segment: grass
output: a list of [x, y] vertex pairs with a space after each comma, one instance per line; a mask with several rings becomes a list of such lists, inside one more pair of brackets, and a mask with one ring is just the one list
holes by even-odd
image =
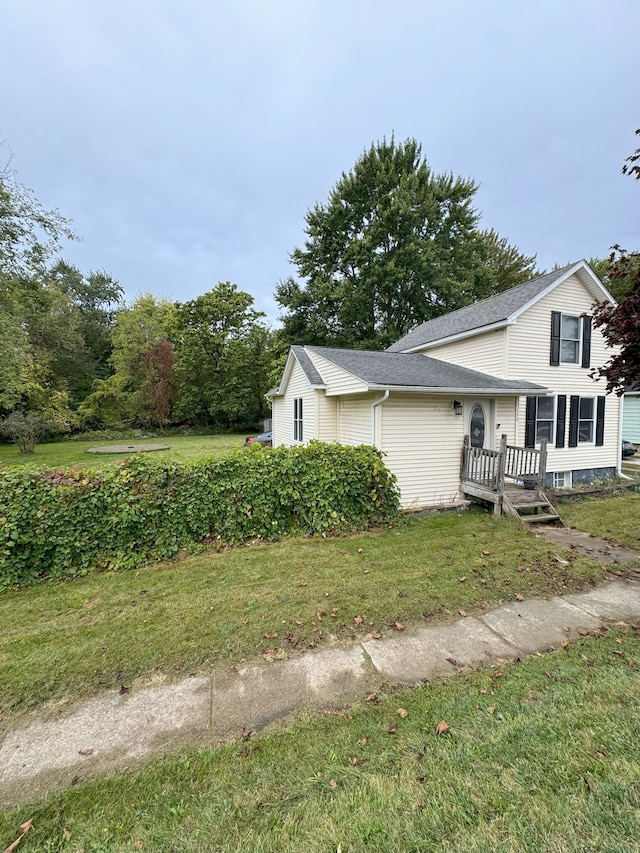
[[4, 728], [17, 716], [49, 701], [75, 701], [113, 688], [227, 668], [235, 663], [294, 655], [305, 649], [398, 630], [396, 622], [407, 627], [457, 618], [459, 611], [473, 613], [519, 595], [531, 598], [576, 590], [602, 579], [603, 568], [595, 561], [569, 553], [564, 563], [556, 560], [556, 550], [509, 521], [473, 511], [462, 514], [435, 515], [405, 521], [397, 527], [338, 539], [296, 539], [268, 545], [247, 545], [222, 553], [206, 552], [174, 562], [152, 565], [137, 571], [95, 574], [69, 582], [46, 581], [33, 587], [9, 591], [0, 596], [0, 704]]
[[244, 444], [245, 435], [224, 434], [203, 436], [166, 436], [109, 440], [74, 440], [52, 443], [37, 444], [33, 454], [20, 454], [16, 445], [0, 444], [0, 468], [26, 464], [40, 468], [51, 469], [76, 467], [86, 469], [108, 464], [114, 464], [130, 455], [126, 453], [118, 454], [93, 454], [86, 452], [91, 448], [110, 445], [143, 444], [165, 444], [170, 446], [170, 450], [153, 452], [154, 458], [170, 458], [182, 461], [190, 461], [209, 456], [221, 456]]
[[626, 493], [605, 498], [593, 499], [585, 499], [578, 502], [568, 502], [559, 506], [559, 512], [567, 525], [588, 531], [594, 535], [614, 541], [640, 550], [640, 530], [638, 524], [640, 509], [640, 492], [626, 492]]
[[[410, 690], [379, 694], [377, 703], [363, 702], [344, 712], [306, 718], [243, 742], [175, 753], [134, 770], [72, 787], [38, 804], [0, 816], [0, 847], [10, 843], [19, 833], [19, 824], [32, 817], [34, 829], [21, 842], [20, 851], [254, 851], [454, 851], [512, 853], [601, 851], [632, 853], [640, 850], [640, 742], [637, 736], [637, 708], [640, 702], [640, 638], [634, 629], [618, 628], [597, 637], [589, 637], [552, 654], [439, 681]], [[443, 718], [451, 728], [444, 736], [436, 736], [435, 728]], [[389, 723], [397, 723], [397, 734], [389, 733]]]

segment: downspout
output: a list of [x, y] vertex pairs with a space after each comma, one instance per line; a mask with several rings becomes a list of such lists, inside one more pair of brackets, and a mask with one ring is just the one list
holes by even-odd
[[375, 417], [375, 409], [389, 398], [390, 390], [386, 390], [382, 396], [371, 404], [371, 445], [376, 447], [376, 440]]

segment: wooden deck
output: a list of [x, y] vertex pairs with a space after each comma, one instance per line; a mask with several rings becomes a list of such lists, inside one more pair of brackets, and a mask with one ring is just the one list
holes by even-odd
[[461, 463], [461, 490], [463, 495], [492, 503], [496, 515], [511, 515], [526, 523], [562, 522], [555, 508], [543, 491], [546, 469], [546, 442], [542, 442], [540, 450], [508, 445], [504, 434], [498, 451], [471, 447], [468, 435], [464, 440]]

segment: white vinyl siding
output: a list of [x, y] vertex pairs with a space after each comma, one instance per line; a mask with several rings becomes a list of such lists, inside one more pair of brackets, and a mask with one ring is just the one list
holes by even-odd
[[397, 477], [403, 507], [434, 506], [449, 503], [459, 498], [459, 469], [464, 430], [464, 418], [455, 415], [449, 398], [444, 397], [392, 394], [390, 398], [377, 408], [380, 415], [379, 428], [381, 445], [386, 455], [385, 463]]
[[356, 397], [343, 397], [338, 402], [338, 441], [343, 444], [350, 445], [371, 444], [371, 404], [376, 399], [376, 395], [369, 394]]
[[361, 392], [367, 390], [367, 385], [361, 380], [318, 355], [307, 349], [307, 354], [323, 379], [326, 385], [327, 391], [327, 396], [340, 395]]
[[441, 344], [424, 350], [422, 354], [483, 372], [498, 377], [503, 377], [507, 376], [506, 355], [506, 329], [500, 329], [446, 344]]
[[336, 442], [337, 438], [338, 399], [334, 397], [327, 397], [323, 391], [317, 391], [316, 395], [317, 417], [317, 434], [315, 437], [319, 440], [327, 442]]
[[317, 414], [316, 397], [319, 392], [311, 388], [305, 375], [298, 362], [294, 359], [291, 372], [284, 397], [274, 397], [272, 406], [273, 432], [273, 446], [284, 444], [289, 446], [300, 442], [294, 438], [294, 399], [302, 399], [303, 403], [304, 429], [303, 442], [306, 443], [316, 436], [317, 425], [316, 424]]
[[[552, 472], [616, 466], [618, 458], [618, 433], [619, 399], [614, 395], [606, 395], [604, 444], [600, 447], [584, 443], [572, 448], [568, 447], [570, 396], [590, 397], [604, 395], [606, 391], [605, 383], [589, 378], [590, 370], [575, 364], [550, 365], [551, 311], [573, 316], [590, 315], [594, 300], [574, 274], [524, 312], [514, 325], [507, 327], [508, 361], [508, 378], [532, 381], [550, 389], [557, 395], [566, 395], [566, 435], [564, 448], [549, 446], [547, 470]], [[600, 330], [593, 327], [591, 339], [591, 366], [603, 366], [613, 354], [606, 346]], [[526, 398], [522, 397], [519, 404], [518, 417], [517, 444], [525, 445]]]

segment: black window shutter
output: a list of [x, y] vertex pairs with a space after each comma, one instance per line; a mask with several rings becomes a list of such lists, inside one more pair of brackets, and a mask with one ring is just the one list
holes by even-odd
[[566, 421], [566, 395], [558, 395], [557, 400], [556, 434], [555, 443], [555, 447], [564, 447], [565, 443]]
[[601, 447], [604, 443], [604, 429], [605, 407], [605, 397], [600, 395], [597, 399], [596, 435], [595, 444]]
[[591, 316], [582, 316], [582, 360], [581, 364], [582, 368], [590, 368], [591, 339]]
[[551, 335], [550, 358], [550, 366], [558, 366], [560, 362], [560, 342], [561, 320], [561, 312], [551, 311]]
[[569, 447], [578, 447], [578, 430], [579, 408], [579, 396], [572, 396], [570, 398], [570, 412], [569, 435]]
[[525, 438], [525, 447], [531, 448], [535, 448], [536, 418], [536, 397], [532, 396], [528, 396], [526, 399], [526, 415]]

